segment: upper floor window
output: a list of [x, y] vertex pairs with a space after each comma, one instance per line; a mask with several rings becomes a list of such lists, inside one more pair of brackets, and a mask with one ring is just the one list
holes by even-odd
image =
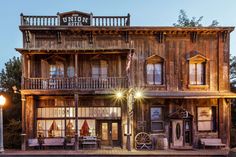
[[64, 77], [64, 66], [62, 62], [57, 62], [59, 61], [55, 62], [54, 64], [50, 64], [50, 72], [49, 70], [50, 78]]
[[75, 74], [75, 70], [73, 66], [69, 66], [67, 69], [67, 76], [71, 78], [72, 76], [73, 78]]
[[108, 75], [108, 65], [107, 61], [103, 60], [96, 62], [92, 64], [92, 77], [95, 78], [100, 78], [98, 77], [106, 78]]
[[190, 63], [189, 66], [189, 76], [190, 84], [195, 85], [204, 85], [205, 83], [205, 63]]
[[156, 85], [160, 85], [164, 84], [163, 81], [163, 74], [164, 64], [163, 66], [164, 61], [163, 58], [160, 57], [156, 55], [152, 56], [148, 58], [147, 57], [146, 72], [146, 80], [148, 84]]
[[206, 63], [207, 59], [203, 56], [198, 53], [199, 52], [194, 51], [190, 52], [193, 53], [193, 56], [188, 59], [189, 61], [189, 84], [192, 85], [205, 85], [206, 83]]

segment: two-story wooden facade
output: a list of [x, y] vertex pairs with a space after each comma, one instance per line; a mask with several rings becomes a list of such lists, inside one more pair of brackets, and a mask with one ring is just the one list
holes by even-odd
[[[169, 27], [156, 27], [130, 26], [130, 16], [97, 16], [76, 11], [60, 13], [55, 16], [26, 16], [22, 14], [20, 29], [23, 35], [23, 48], [15, 49], [22, 54], [22, 85], [21, 89], [22, 101], [22, 126], [27, 138], [35, 138], [40, 135], [46, 138], [71, 136], [75, 137], [87, 135], [96, 136], [101, 139], [101, 145], [125, 147], [127, 143], [127, 133], [131, 132], [131, 145], [135, 146], [134, 138], [137, 133], [144, 132], [151, 134], [156, 144], [159, 138], [168, 138], [169, 148], [182, 147], [198, 147], [199, 138], [206, 137], [213, 137], [220, 138], [228, 147], [230, 140], [230, 99], [236, 96], [229, 90], [229, 47], [230, 33], [235, 28], [231, 27], [197, 27], [191, 28]], [[117, 91], [123, 92], [119, 96], [124, 98], [118, 100], [116, 96]], [[138, 90], [143, 92], [139, 99], [135, 94]]]

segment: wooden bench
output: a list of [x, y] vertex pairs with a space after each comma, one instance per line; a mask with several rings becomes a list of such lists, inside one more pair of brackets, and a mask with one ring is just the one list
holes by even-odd
[[93, 136], [84, 136], [82, 137], [81, 137], [79, 141], [83, 149], [86, 148], [92, 149], [90, 148], [97, 149], [98, 147], [98, 142], [97, 137]]
[[38, 142], [38, 141], [37, 137], [36, 139], [28, 139], [28, 146], [31, 147], [36, 147], [40, 146]]
[[226, 145], [222, 143], [222, 140], [218, 138], [202, 138], [200, 140], [202, 147], [203, 145], [204, 150], [206, 146], [213, 147], [225, 147]]
[[41, 145], [45, 147], [50, 146], [64, 146], [64, 138], [45, 138], [44, 141], [45, 142]]

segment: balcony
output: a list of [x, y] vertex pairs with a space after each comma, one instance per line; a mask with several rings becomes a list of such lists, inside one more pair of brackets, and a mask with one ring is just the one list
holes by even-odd
[[24, 78], [24, 80], [23, 89], [28, 90], [63, 90], [68, 89], [73, 90], [103, 90], [108, 89], [123, 88], [127, 88], [128, 84], [127, 78], [125, 77], [112, 77], [102, 78], [82, 77], [75, 77], [71, 78]]

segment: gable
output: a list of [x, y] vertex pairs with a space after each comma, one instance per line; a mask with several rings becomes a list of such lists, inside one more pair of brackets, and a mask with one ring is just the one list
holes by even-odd
[[188, 54], [187, 55], [187, 60], [191, 62], [204, 62], [208, 61], [208, 58], [207, 58], [203, 55], [197, 51], [192, 51]]
[[149, 63], [157, 63], [164, 62], [164, 58], [163, 58], [158, 55], [153, 55], [151, 56], [147, 58], [146, 57], [146, 62]]

